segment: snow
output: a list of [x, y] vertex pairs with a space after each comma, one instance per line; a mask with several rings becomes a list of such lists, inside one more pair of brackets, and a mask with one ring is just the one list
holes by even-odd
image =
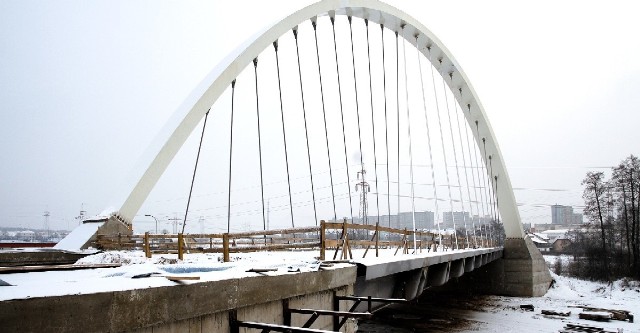
[[[531, 298], [517, 297], [491, 296], [487, 298], [489, 304], [480, 309], [471, 312], [471, 319], [477, 322], [474, 328], [468, 331], [497, 332], [504, 332], [510, 330], [517, 330], [529, 332], [557, 332], [569, 323], [601, 327], [614, 332], [640, 332], [640, 324], [614, 320], [607, 322], [601, 322], [579, 319], [578, 314], [584, 311], [580, 306], [607, 309], [626, 310], [636, 314], [640, 306], [640, 282], [624, 279], [613, 282], [610, 286], [606, 283], [582, 280], [563, 276], [559, 276], [551, 272], [554, 281], [553, 285], [544, 296]], [[559, 312], [572, 312], [569, 317], [546, 316], [541, 314], [541, 310], [553, 310]], [[566, 256], [544, 256], [548, 263], [559, 260], [565, 263], [573, 258]], [[533, 304], [535, 310], [531, 312], [520, 309], [523, 304]]]
[[[176, 282], [168, 281], [165, 276], [199, 276], [200, 280], [185, 283], [193, 283], [265, 275], [277, 275], [319, 270], [319, 262], [313, 257], [318, 255], [318, 251], [278, 252], [276, 256], [273, 252], [261, 252], [232, 255], [232, 262], [224, 263], [220, 254], [187, 254], [183, 261], [178, 260], [176, 255], [159, 255], [147, 259], [142, 251], [108, 251], [89, 256], [79, 260], [76, 264], [119, 263], [123, 265], [115, 268], [103, 268], [68, 271], [53, 271], [3, 274], [2, 279], [13, 286], [0, 288], [0, 301], [26, 298], [80, 294], [170, 286], [175, 286]], [[261, 268], [274, 269], [274, 271], [259, 273], [246, 272], [253, 268]], [[338, 264], [334, 267], [344, 267], [350, 264]], [[147, 274], [147, 278], [133, 278]]]
[[72, 250], [78, 250], [97, 232], [98, 228], [104, 224], [104, 221], [100, 222], [89, 222], [81, 224], [77, 227], [63, 239], [54, 246], [55, 249]]
[[[3, 274], [1, 278], [14, 287], [0, 289], [0, 301], [12, 299], [79, 294], [169, 286], [176, 284], [163, 277], [170, 275], [191, 276], [200, 276], [200, 282], [239, 278], [261, 275], [275, 275], [318, 270], [320, 262], [316, 258], [319, 254], [318, 250], [305, 251], [257, 252], [231, 255], [231, 262], [224, 263], [221, 254], [185, 254], [183, 261], [178, 260], [176, 255], [156, 255], [147, 259], [142, 251], [110, 251], [97, 253], [78, 260], [75, 264], [84, 265], [107, 263], [118, 263], [123, 265], [116, 268], [103, 268], [66, 271], [53, 271]], [[428, 252], [424, 250], [416, 255], [403, 255], [401, 250], [395, 257], [396, 249], [380, 249], [377, 259], [372, 249], [363, 260], [364, 249], [353, 249], [353, 261], [368, 265], [396, 261], [401, 257], [420, 258], [440, 255], [441, 252]], [[263, 268], [276, 270], [264, 273], [246, 272], [253, 268]], [[333, 257], [333, 251], [328, 251], [326, 255], [328, 259]], [[349, 263], [336, 264], [336, 267], [346, 267]], [[443, 252], [447, 254], [466, 251], [464, 250]], [[148, 275], [148, 278], [132, 278], [139, 275]]]
[[[261, 252], [231, 255], [231, 262], [223, 263], [220, 254], [186, 254], [182, 262], [174, 255], [156, 255], [147, 259], [141, 251], [113, 251], [97, 253], [79, 260], [76, 264], [121, 263], [122, 267], [78, 270], [2, 274], [0, 278], [12, 286], [0, 286], [0, 301], [41, 297], [172, 286], [178, 284], [165, 278], [167, 276], [198, 276], [200, 280], [180, 283], [197, 283], [263, 275], [279, 275], [318, 270], [320, 262], [315, 259], [319, 251]], [[635, 311], [640, 308], [640, 285], [639, 281], [619, 280], [611, 284], [581, 280], [552, 274], [556, 282], [543, 297], [529, 298], [518, 297], [488, 296], [482, 305], [466, 312], [463, 318], [474, 323], [474, 327], [468, 331], [501, 332], [516, 330], [527, 332], [557, 332], [568, 323], [575, 323], [603, 327], [614, 332], [621, 328], [625, 332], [640, 332], [639, 324], [624, 321], [596, 322], [579, 319], [578, 314], [583, 310], [578, 306]], [[364, 263], [383, 262], [392, 260], [394, 249], [383, 251], [378, 259], [370, 252], [366, 259], [352, 260]], [[569, 317], [544, 316], [540, 313], [542, 309], [572, 313]], [[558, 257], [562, 262], [571, 260], [570, 256], [546, 256], [547, 261], [554, 262]], [[274, 270], [261, 273], [247, 272], [254, 267]], [[532, 304], [535, 310], [531, 312], [520, 309], [522, 304]], [[395, 258], [406, 256], [416, 257], [438, 255], [424, 252], [416, 256], [399, 254]], [[361, 258], [363, 253], [354, 251], [354, 258]], [[333, 267], [346, 267], [349, 263], [340, 263]], [[333, 253], [328, 251], [327, 258], [333, 257]]]

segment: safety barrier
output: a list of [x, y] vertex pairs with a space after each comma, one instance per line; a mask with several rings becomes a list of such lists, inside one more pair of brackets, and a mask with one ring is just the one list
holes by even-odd
[[373, 225], [348, 223], [345, 219], [343, 222], [331, 222], [321, 221], [319, 227], [313, 227], [231, 233], [205, 234], [153, 234], [149, 233], [128, 235], [123, 234], [113, 235], [98, 235], [94, 245], [102, 250], [143, 250], [148, 258], [155, 254], [176, 254], [181, 261], [186, 253], [223, 253], [223, 262], [230, 262], [230, 253], [237, 253], [265, 251], [313, 249], [320, 249], [319, 259], [326, 260], [326, 250], [334, 250], [333, 260], [337, 259], [340, 252], [340, 259], [353, 259], [352, 248], [365, 249], [363, 259], [372, 251], [377, 258], [381, 249], [395, 249], [394, 256], [402, 249], [402, 254], [408, 254], [415, 244], [415, 251], [444, 251], [454, 249], [477, 247], [489, 247], [494, 245], [493, 241], [480, 236], [456, 237], [452, 235], [416, 230], [399, 229]]

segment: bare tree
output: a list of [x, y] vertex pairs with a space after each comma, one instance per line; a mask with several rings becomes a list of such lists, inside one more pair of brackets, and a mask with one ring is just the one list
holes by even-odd
[[608, 280], [609, 264], [607, 258], [606, 241], [605, 224], [603, 216], [603, 203], [606, 199], [607, 191], [607, 186], [605, 181], [603, 172], [588, 172], [582, 183], [585, 187], [583, 194], [583, 198], [585, 201], [585, 207], [584, 211], [590, 221], [595, 222], [600, 224], [601, 236], [601, 255], [603, 267]]

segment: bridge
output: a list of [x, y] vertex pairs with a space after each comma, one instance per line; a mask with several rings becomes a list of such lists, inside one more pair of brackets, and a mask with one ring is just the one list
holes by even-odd
[[[209, 73], [178, 110], [149, 150], [147, 163], [137, 169], [110, 214], [81, 226], [94, 237], [102, 232], [132, 235], [142, 207], [153, 207], [147, 200], [156, 187], [172, 183], [163, 176], [179, 156], [194, 161], [182, 216], [177, 220], [174, 238], [198, 238], [188, 230], [204, 220], [221, 239], [221, 249], [233, 233], [262, 229], [264, 239], [273, 228], [321, 228], [319, 248], [342, 248], [343, 258], [356, 265], [356, 270], [336, 270], [346, 274], [314, 292], [346, 286], [357, 297], [374, 297], [381, 302], [398, 298], [413, 300], [425, 289], [468, 274], [478, 274], [485, 291], [512, 296], [542, 296], [552, 280], [541, 254], [525, 235], [504, 161], [485, 111], [467, 76], [444, 44], [422, 24], [398, 9], [376, 0], [323, 0], [292, 13], [246, 42]], [[403, 242], [408, 254], [392, 259], [347, 259], [347, 241], [370, 248], [382, 227], [387, 232], [406, 232]], [[325, 225], [358, 225], [362, 233], [339, 232], [326, 234]], [[300, 295], [284, 292], [271, 298], [282, 300]], [[427, 242], [426, 253], [418, 253], [422, 241]], [[167, 237], [156, 231], [145, 237]], [[430, 234], [427, 240], [419, 240], [418, 233]], [[85, 238], [78, 248], [96, 239]], [[326, 239], [335, 236], [335, 242], [327, 246]]]
[[[257, 34], [232, 53], [209, 74], [182, 105], [149, 150], [147, 163], [134, 172], [130, 184], [113, 207], [118, 207], [109, 218], [131, 229], [134, 218], [181, 148], [191, 135], [194, 166], [181, 225], [196, 224], [188, 217], [212, 210], [216, 225], [229, 232], [250, 228], [287, 227], [318, 226], [321, 220], [367, 224], [434, 231], [443, 235], [447, 228], [454, 234], [455, 248], [476, 248], [482, 245], [469, 240], [478, 235], [496, 237], [489, 227], [492, 221], [504, 228], [504, 285], [499, 289], [506, 294], [535, 296], [544, 294], [550, 279], [540, 255], [525, 236], [506, 167], [486, 113], [467, 76], [443, 43], [422, 24], [400, 10], [382, 2], [364, 1], [321, 1], [297, 11]], [[213, 172], [202, 170], [207, 157]], [[211, 203], [210, 186], [219, 190]], [[193, 191], [208, 183], [200, 197]]]

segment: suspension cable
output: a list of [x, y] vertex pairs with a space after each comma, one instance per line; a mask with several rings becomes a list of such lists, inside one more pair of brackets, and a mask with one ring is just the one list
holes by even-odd
[[[444, 96], [446, 106], [447, 110], [447, 115], [452, 143], [453, 152], [455, 168], [456, 172], [458, 189], [460, 199], [461, 207], [461, 213], [463, 221], [463, 226], [465, 230], [466, 241], [467, 247], [469, 244], [468, 233], [467, 229], [466, 218], [465, 213], [466, 213], [462, 191], [457, 154], [456, 146], [452, 124], [450, 107], [449, 107], [447, 90], [446, 85], [445, 79], [443, 76], [442, 80]], [[452, 75], [450, 72], [450, 79], [452, 79]], [[454, 105], [456, 104], [454, 100]], [[463, 144], [460, 142], [461, 146]]]
[[184, 230], [186, 225], [187, 217], [188, 213], [194, 185], [200, 154], [204, 136], [208, 115], [210, 111], [210, 107], [205, 116], [201, 136], [196, 158], [191, 184], [186, 207], [185, 212], [181, 233], [184, 234]]
[[[475, 178], [473, 170], [473, 163], [471, 157], [471, 148], [468, 135], [468, 126], [460, 125], [460, 114], [464, 112], [461, 106], [458, 110], [456, 103], [457, 116], [458, 122], [458, 128], [460, 137], [460, 141], [463, 142], [462, 138], [462, 134], [461, 127], [464, 126], [465, 128], [465, 136], [468, 150], [467, 150], [471, 169], [471, 173], [473, 178], [474, 194], [477, 209], [477, 195], [475, 191]], [[463, 167], [465, 171], [465, 176], [467, 187], [467, 194], [469, 199], [470, 205], [469, 203], [472, 219], [471, 217], [474, 244], [474, 248], [477, 248], [477, 239], [475, 233], [475, 226], [473, 204], [473, 200], [471, 196], [469, 180], [467, 164], [466, 163], [466, 158], [464, 152], [464, 145], [462, 145], [463, 149], [462, 153], [463, 159]], [[460, 100], [462, 100], [462, 88], [459, 89], [460, 95]], [[470, 110], [470, 105], [468, 105], [468, 106]], [[465, 117], [463, 113], [463, 118]]]
[[289, 196], [290, 210], [291, 222], [292, 228], [295, 228], [291, 190], [289, 163], [287, 145], [285, 126], [285, 121], [283, 108], [281, 82], [279, 61], [278, 50], [278, 39], [273, 42], [275, 53], [277, 72], [279, 95], [282, 128], [285, 158], [287, 176], [288, 192]]
[[497, 206], [498, 208], [497, 202], [497, 175], [494, 176], [492, 165], [492, 155], [489, 155], [490, 172], [492, 180], [496, 180], [495, 182], [492, 182], [493, 184], [492, 188], [494, 200], [494, 204], [495, 208], [494, 210], [495, 214], [495, 220], [498, 221], [499, 219]]
[[337, 221], [337, 217], [333, 177], [328, 136], [327, 124], [326, 111], [324, 97], [322, 76], [321, 73], [321, 67], [319, 55], [319, 51], [317, 33], [317, 24], [315, 20], [311, 20], [314, 32], [316, 53], [316, 57], [318, 65], [318, 72], [320, 83], [320, 89], [322, 105], [326, 146], [327, 150], [327, 155], [328, 161], [331, 186], [332, 200], [334, 217], [333, 215], [333, 221]]
[[235, 89], [236, 79], [234, 79], [231, 84], [232, 89], [231, 98], [230, 136], [229, 155], [229, 167], [228, 190], [227, 215], [227, 233], [231, 232], [230, 231], [230, 222], [231, 216], [230, 212], [231, 208], [231, 194], [232, 172], [232, 163], [233, 141], [233, 131], [234, 109], [234, 103]]
[[255, 86], [256, 98], [256, 110], [257, 120], [258, 138], [259, 160], [260, 174], [262, 211], [263, 229], [266, 230], [266, 220], [265, 211], [264, 192], [263, 169], [262, 153], [261, 136], [260, 124], [259, 105], [258, 82], [257, 69], [258, 61], [257, 57], [253, 59], [254, 67]]
[[347, 179], [348, 185], [349, 201], [351, 220], [353, 223], [353, 207], [351, 194], [349, 165], [348, 160], [348, 156], [346, 144], [346, 137], [344, 121], [344, 116], [342, 96], [341, 89], [341, 83], [339, 71], [339, 65], [337, 51], [337, 47], [335, 29], [335, 17], [329, 17], [332, 25], [334, 52], [336, 64], [336, 70], [338, 86], [339, 100], [341, 119], [343, 142], [345, 160]]
[[372, 126], [374, 165], [376, 196], [377, 218], [377, 223], [379, 223], [380, 217], [379, 197], [378, 192], [379, 192], [378, 187], [377, 159], [376, 146], [375, 123], [374, 117], [373, 98], [372, 84], [371, 69], [371, 62], [370, 51], [369, 36], [368, 19], [364, 20], [366, 31], [367, 50], [369, 77], [369, 86], [371, 114]]
[[[348, 16], [349, 27], [350, 31], [351, 49], [352, 61], [353, 71], [355, 98], [356, 110], [358, 133], [359, 144], [360, 160], [360, 165], [364, 165], [363, 161], [362, 144], [361, 132], [360, 119], [359, 107], [358, 96], [358, 90], [356, 73], [355, 62], [354, 45], [353, 41], [352, 20], [352, 16]], [[363, 219], [367, 219], [364, 216]]]
[[382, 59], [382, 63], [384, 99], [384, 106], [385, 128], [385, 135], [386, 157], [386, 163], [387, 185], [387, 195], [388, 217], [388, 226], [391, 227], [391, 221], [390, 198], [391, 197], [390, 190], [390, 181], [389, 158], [389, 150], [388, 127], [388, 117], [387, 106], [386, 83], [386, 75], [385, 58], [384, 35], [384, 25], [380, 23], [381, 31]]
[[438, 123], [439, 127], [440, 137], [443, 155], [443, 159], [445, 166], [445, 172], [447, 183], [448, 194], [451, 211], [451, 215], [452, 219], [454, 232], [453, 232], [455, 243], [456, 249], [458, 248], [457, 235], [457, 231], [455, 221], [455, 215], [453, 209], [453, 203], [451, 191], [450, 176], [449, 178], [448, 165], [446, 155], [446, 151], [444, 142], [444, 138], [441, 121], [440, 111], [437, 94], [434, 71], [434, 66], [431, 66], [431, 71], [432, 81], [434, 89], [434, 95], [437, 112]]
[[[426, 129], [428, 148], [430, 165], [431, 165], [431, 175], [432, 179], [434, 196], [435, 200], [435, 213], [434, 224], [436, 224], [439, 214], [438, 203], [437, 186], [435, 178], [435, 171], [434, 169], [432, 148], [428, 118], [427, 112], [425, 92], [424, 81], [420, 54], [420, 50], [416, 47], [420, 76], [422, 96], [424, 113]], [[440, 223], [437, 223], [437, 227], [439, 238], [439, 244], [441, 244], [442, 239], [442, 235], [440, 227]], [[430, 47], [426, 47], [429, 51], [429, 61], [431, 61], [431, 56]]]
[[[476, 141], [476, 148], [474, 151], [478, 168], [475, 170], [478, 174], [478, 180], [479, 186], [478, 190], [480, 191], [480, 199], [482, 203], [482, 217], [486, 218], [488, 213], [490, 213], [488, 207], [487, 203], [486, 203], [489, 198], [485, 197], [486, 193], [486, 189], [484, 185], [485, 181], [484, 180], [484, 172], [479, 169], [484, 168], [484, 164], [478, 160], [478, 153], [480, 153], [480, 143]], [[476, 119], [476, 134], [479, 139], [480, 137], [480, 127]], [[487, 236], [487, 228], [484, 229], [485, 240]], [[480, 232], [482, 235], [482, 228]], [[487, 211], [484, 209], [487, 208]]]
[[[483, 182], [484, 184], [484, 177], [481, 178], [481, 173], [480, 169], [482, 166], [482, 164], [478, 158], [478, 154], [480, 149], [479, 143], [477, 141], [476, 148], [474, 150], [474, 154], [477, 166], [476, 170], [479, 188], [475, 188], [480, 192], [482, 215], [483, 214], [482, 218], [485, 219], [488, 212], [485, 211], [485, 206], [484, 187]], [[476, 128], [476, 132], [477, 138], [480, 138], [479, 128], [479, 124], [477, 120], [475, 122]], [[482, 227], [480, 231], [482, 237]], [[485, 224], [486, 223], [482, 223], [481, 226]], [[485, 237], [486, 235], [486, 228], [485, 230]]]
[[489, 207], [489, 209], [491, 213], [491, 218], [493, 219], [495, 218], [495, 214], [493, 208], [493, 201], [492, 188], [491, 181], [488, 167], [487, 166], [490, 160], [490, 155], [487, 155], [486, 144], [486, 140], [483, 136], [482, 140], [483, 144], [483, 152], [485, 159], [485, 166], [484, 164], [485, 171], [485, 175], [486, 185], [485, 189]]
[[[488, 208], [488, 212], [491, 216], [489, 227], [494, 217], [493, 206], [490, 185], [491, 180], [488, 178], [490, 177], [488, 173], [489, 171], [487, 167], [488, 159], [486, 152], [486, 139], [482, 138], [483, 143], [484, 159], [485, 162], [483, 166], [484, 167], [483, 178], [486, 181], [484, 187]], [[485, 235], [489, 242], [490, 236], [488, 233], [487, 227], [485, 227]]]
[[315, 191], [313, 178], [312, 165], [310, 154], [309, 139], [307, 122], [306, 111], [302, 78], [301, 70], [299, 49], [298, 40], [298, 31], [296, 26], [293, 30], [296, 48], [297, 61], [299, 78], [301, 97], [303, 116], [304, 122], [305, 136], [307, 152], [308, 161], [312, 195], [314, 215], [316, 226], [318, 225], [318, 218], [317, 213]]
[[[397, 186], [397, 216], [398, 228], [400, 225], [400, 204], [401, 200], [400, 187], [400, 116], [399, 93], [399, 46], [398, 31], [395, 32], [396, 52], [396, 99], [397, 121]], [[404, 24], [400, 27], [404, 30]]]
[[[410, 110], [409, 106], [408, 85], [407, 71], [406, 60], [406, 40], [403, 39], [403, 60], [405, 91], [405, 96], [407, 119], [407, 125], [408, 145], [410, 164], [410, 183], [411, 195], [412, 217], [413, 237], [414, 253], [417, 253], [416, 229], [415, 212], [415, 199], [414, 184], [413, 165], [412, 146], [411, 129]], [[416, 47], [417, 45], [417, 34], [416, 37]], [[403, 28], [403, 36], [404, 34], [404, 26]]]

